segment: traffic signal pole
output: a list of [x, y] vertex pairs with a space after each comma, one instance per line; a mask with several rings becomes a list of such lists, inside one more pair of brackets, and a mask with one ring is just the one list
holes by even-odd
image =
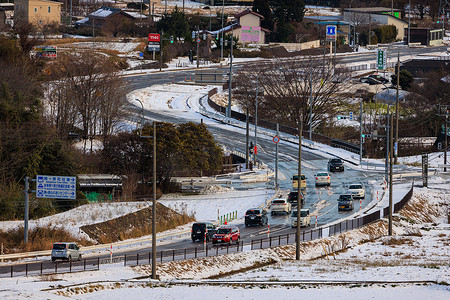
[[301, 156], [302, 136], [303, 124], [302, 120], [302, 116], [300, 116], [299, 132], [298, 165], [298, 188], [297, 209], [297, 220], [296, 241], [296, 260], [300, 260], [300, 246], [301, 226], [301, 217], [300, 219], [301, 209]]

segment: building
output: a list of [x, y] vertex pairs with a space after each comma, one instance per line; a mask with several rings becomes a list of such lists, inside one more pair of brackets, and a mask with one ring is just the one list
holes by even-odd
[[438, 29], [416, 28], [405, 28], [404, 37], [405, 42], [408, 43], [408, 30], [410, 30], [409, 37], [409, 44], [417, 44], [429, 46], [438, 45], [443, 45], [443, 37], [444, 29]]
[[136, 19], [133, 15], [122, 10], [118, 8], [108, 7], [102, 7], [91, 13], [85, 18], [79, 21], [75, 22], [75, 25], [80, 27], [85, 26], [100, 28], [104, 29], [105, 27], [109, 27], [113, 31], [117, 30], [123, 23], [128, 22], [132, 22]]
[[237, 37], [239, 43], [264, 44], [266, 43], [266, 36], [270, 31], [267, 29], [261, 27], [261, 22], [264, 18], [263, 16], [248, 9], [235, 15], [231, 25], [229, 25], [221, 29], [210, 33], [215, 36], [220, 35], [222, 31], [227, 34], [233, 33], [233, 37]]
[[401, 10], [382, 7], [366, 7], [364, 8], [347, 8], [343, 9], [344, 22], [345, 20], [355, 25], [356, 27], [362, 25], [378, 24], [383, 25], [394, 25], [397, 30], [397, 40], [404, 40], [404, 35], [405, 29], [409, 24], [401, 19]]
[[62, 2], [46, 0], [14, 0], [14, 19], [16, 23], [19, 20], [24, 19], [28, 22], [38, 27], [51, 24], [55, 24], [59, 25], [61, 22], [61, 8]]
[[5, 25], [12, 26], [13, 24], [14, 7], [14, 3], [0, 3], [0, 28], [4, 26]]

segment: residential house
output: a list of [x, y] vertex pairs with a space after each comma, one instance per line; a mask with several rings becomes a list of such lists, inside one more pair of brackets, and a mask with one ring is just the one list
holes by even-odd
[[401, 19], [401, 10], [382, 7], [367, 7], [363, 8], [344, 8], [343, 11], [344, 21], [348, 21], [355, 26], [376, 24], [385, 25], [394, 25], [397, 30], [397, 40], [403, 40], [405, 28], [408, 28], [408, 23]]
[[12, 26], [13, 22], [14, 8], [14, 3], [0, 3], [0, 29], [3, 25], [7, 25]]
[[107, 28], [114, 35], [122, 24], [126, 22], [133, 22], [137, 18], [131, 14], [124, 11], [118, 8], [108, 7], [102, 7], [91, 13], [85, 18], [76, 22], [75, 21], [75, 26], [81, 27], [86, 26], [104, 29]]
[[258, 44], [266, 44], [266, 36], [270, 31], [267, 29], [261, 27], [261, 22], [264, 18], [263, 16], [248, 9], [235, 15], [232, 24], [227, 26], [222, 29], [213, 32], [209, 32], [213, 35], [220, 35], [222, 31], [226, 34], [230, 34], [232, 32], [234, 37], [238, 37], [238, 42], [243, 44], [247, 43]]
[[16, 23], [17, 20], [24, 19], [28, 22], [38, 27], [51, 24], [61, 24], [61, 8], [62, 2], [47, 0], [14, 0], [14, 19]]

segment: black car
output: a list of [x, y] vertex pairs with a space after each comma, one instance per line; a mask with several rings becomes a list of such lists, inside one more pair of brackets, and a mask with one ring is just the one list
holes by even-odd
[[[289, 202], [294, 206], [296, 206], [298, 203], [298, 190], [293, 190], [295, 191], [291, 191], [288, 195], [288, 202]], [[302, 194], [301, 200], [302, 199], [301, 203], [302, 205], [305, 204], [305, 198]]]
[[369, 84], [370, 85], [376, 85], [381, 83], [377, 80], [370, 77], [363, 77], [359, 79], [360, 82]]
[[253, 208], [247, 210], [245, 216], [245, 226], [256, 225], [267, 225], [268, 223], [267, 211], [265, 209]]
[[344, 170], [344, 162], [339, 158], [330, 158], [328, 162], [328, 169], [330, 172], [337, 171], [343, 172]]
[[389, 80], [385, 78], [380, 75], [372, 74], [373, 75], [369, 75], [368, 78], [375, 79], [375, 80], [384, 84], [389, 83]]
[[345, 194], [347, 195], [340, 195], [339, 199], [338, 200], [338, 211], [345, 210], [353, 210], [353, 196], [349, 194]]
[[191, 238], [193, 242], [197, 241], [195, 240], [204, 241], [205, 237], [205, 231], [206, 233], [206, 241], [211, 241], [212, 236], [216, 233], [217, 230], [215, 225], [211, 223], [207, 222], [202, 222], [198, 223], [194, 223], [192, 227], [191, 234]]

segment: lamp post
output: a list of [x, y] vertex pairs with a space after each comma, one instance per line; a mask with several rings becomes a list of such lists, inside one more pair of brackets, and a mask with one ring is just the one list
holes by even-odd
[[301, 192], [301, 180], [302, 182], [301, 175], [301, 156], [302, 136], [303, 124], [302, 115], [301, 117], [299, 113], [300, 122], [299, 120], [299, 138], [298, 159], [298, 190], [297, 211], [297, 218], [296, 239], [296, 260], [300, 260], [300, 248], [301, 226]]
[[221, 32], [221, 61], [220, 59], [221, 63], [223, 59], [223, 37], [224, 39], [223, 30], [224, 32], [223, 28], [223, 24], [224, 8], [224, 0], [223, 0], [222, 5], [223, 3], [222, 8], [222, 16], [221, 20], [222, 18], [221, 24], [222, 22], [221, 27], [222, 27]]
[[147, 138], [153, 138], [153, 188], [152, 211], [152, 270], [151, 279], [157, 279], [156, 272], [156, 232], [156, 195], [157, 197], [156, 190], [156, 133], [156, 121], [153, 121], [153, 136], [143, 136], [142, 131], [144, 115], [144, 110], [143, 103], [138, 99], [134, 99], [141, 104], [141, 120], [140, 137]]
[[229, 91], [227, 115], [228, 118], [231, 118], [231, 104], [232, 92], [231, 94], [232, 86], [232, 69], [233, 51], [233, 26], [234, 24], [231, 25], [231, 29], [230, 54], [230, 60], [229, 79]]

